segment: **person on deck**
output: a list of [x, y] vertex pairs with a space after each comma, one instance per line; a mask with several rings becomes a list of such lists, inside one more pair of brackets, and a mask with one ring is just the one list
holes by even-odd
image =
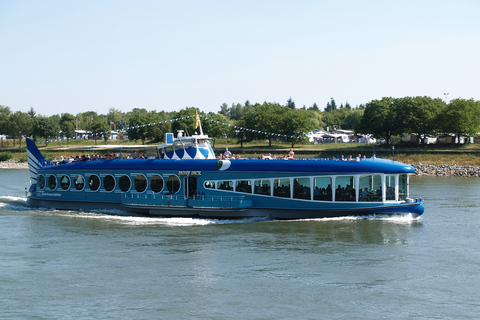
[[224, 153], [224, 157], [226, 158], [230, 158], [231, 157], [231, 153], [228, 149], [228, 147], [226, 147], [226, 149]]

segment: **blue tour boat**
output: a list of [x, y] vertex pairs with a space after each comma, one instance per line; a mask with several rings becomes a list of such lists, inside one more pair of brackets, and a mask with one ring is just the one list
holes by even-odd
[[157, 147], [158, 154], [152, 159], [117, 159], [78, 161], [53, 166], [45, 159], [32, 140], [27, 139], [27, 151], [31, 182], [27, 195], [28, 202], [30, 206], [75, 210], [91, 210], [120, 209], [124, 212], [160, 216], [226, 218], [262, 217], [276, 219], [300, 219], [380, 214], [410, 214], [417, 216], [423, 214], [424, 208], [422, 199], [409, 199], [409, 175], [416, 170], [410, 165], [381, 158], [356, 159], [349, 161], [333, 159], [216, 159], [207, 135], [179, 136], [175, 139], [172, 133], [166, 135], [166, 142]]

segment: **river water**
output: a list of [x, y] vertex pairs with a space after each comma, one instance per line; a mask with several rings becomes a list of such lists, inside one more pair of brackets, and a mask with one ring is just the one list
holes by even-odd
[[29, 184], [28, 170], [2, 169], [0, 176], [0, 319], [410, 319], [477, 319], [480, 315], [480, 182], [479, 178], [411, 177], [411, 196], [425, 199], [426, 213], [417, 220], [409, 216], [324, 219], [305, 221], [229, 221], [164, 218], [129, 217], [87, 212], [33, 210], [25, 205], [24, 190]]

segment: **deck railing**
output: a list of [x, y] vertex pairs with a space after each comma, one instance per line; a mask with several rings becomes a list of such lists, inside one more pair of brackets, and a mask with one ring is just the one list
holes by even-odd
[[139, 194], [125, 193], [122, 194], [121, 203], [126, 205], [137, 206], [160, 206], [183, 207], [193, 207], [216, 208], [236, 209], [243, 208], [248, 208], [252, 206], [252, 199], [247, 196], [211, 196], [197, 195], [192, 197], [188, 197], [180, 195], [154, 194]]

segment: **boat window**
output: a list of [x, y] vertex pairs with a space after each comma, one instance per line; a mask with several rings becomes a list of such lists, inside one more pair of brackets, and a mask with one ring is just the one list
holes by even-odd
[[134, 186], [137, 192], [143, 192], [146, 190], [147, 186], [147, 180], [145, 176], [141, 174], [137, 174], [134, 180]]
[[314, 180], [314, 200], [331, 201], [332, 201], [332, 181], [331, 177], [315, 177]]
[[217, 189], [226, 190], [233, 190], [233, 182], [231, 181], [219, 181], [217, 185]]
[[369, 175], [367, 176], [360, 176], [359, 181], [359, 201], [364, 202], [382, 202], [382, 183], [380, 175]]
[[184, 139], [182, 140], [184, 147], [185, 148], [191, 148], [195, 146], [195, 140], [192, 138], [186, 138], [188, 139]]
[[113, 176], [111, 175], [106, 175], [103, 180], [103, 185], [106, 191], [112, 191], [115, 187], [115, 180]]
[[293, 192], [293, 196], [294, 198], [311, 200], [310, 185], [310, 178], [306, 177], [301, 177], [303, 178], [294, 178], [294, 183], [293, 188], [294, 186]]
[[125, 192], [129, 191], [131, 186], [131, 182], [130, 178], [126, 175], [122, 175], [119, 179], [119, 187], [121, 191]]
[[38, 179], [38, 185], [40, 189], [44, 189], [45, 187], [45, 177], [42, 175], [40, 175]]
[[254, 193], [257, 194], [267, 195], [271, 195], [271, 187], [270, 180], [255, 180], [255, 184]]
[[213, 181], [206, 181], [204, 184], [205, 188], [215, 189], [215, 182]]
[[335, 201], [356, 201], [356, 197], [354, 181], [354, 177], [352, 176], [338, 176], [335, 180], [336, 185], [337, 185], [335, 193]]
[[159, 175], [155, 174], [157, 175], [153, 175], [150, 179], [150, 188], [153, 192], [157, 193], [162, 191], [164, 182], [163, 183], [163, 178]]
[[174, 150], [179, 150], [183, 149], [183, 146], [181, 141], [179, 140], [175, 140], [173, 146], [174, 146]]
[[75, 189], [80, 191], [81, 189], [82, 191], [85, 185], [85, 181], [83, 177], [84, 176], [78, 175], [74, 178], [74, 181], [73, 181]]
[[60, 180], [60, 184], [62, 189], [64, 190], [68, 190], [70, 186], [70, 179], [67, 175], [63, 175]]
[[252, 192], [251, 181], [249, 180], [239, 180], [237, 181], [236, 182], [236, 186], [235, 190], [238, 192], [250, 193]]
[[170, 175], [167, 179], [166, 184], [167, 188], [170, 193], [177, 193], [180, 188], [180, 180], [177, 176], [173, 175]]
[[395, 180], [396, 176], [394, 175], [387, 175], [386, 178], [386, 200], [395, 200], [395, 184], [396, 186]]
[[96, 175], [91, 175], [89, 178], [88, 182], [89, 188], [93, 191], [99, 190], [98, 189], [100, 185], [100, 180], [98, 176]]
[[56, 189], [57, 182], [56, 181], [56, 177], [54, 175], [50, 175], [48, 180], [49, 188], [52, 190]]
[[289, 178], [286, 178], [282, 179], [274, 179], [274, 196], [291, 198], [290, 197], [290, 180]]
[[399, 176], [399, 191], [398, 200], [401, 201], [405, 200], [408, 196], [408, 175], [406, 174], [402, 174], [400, 175]]

